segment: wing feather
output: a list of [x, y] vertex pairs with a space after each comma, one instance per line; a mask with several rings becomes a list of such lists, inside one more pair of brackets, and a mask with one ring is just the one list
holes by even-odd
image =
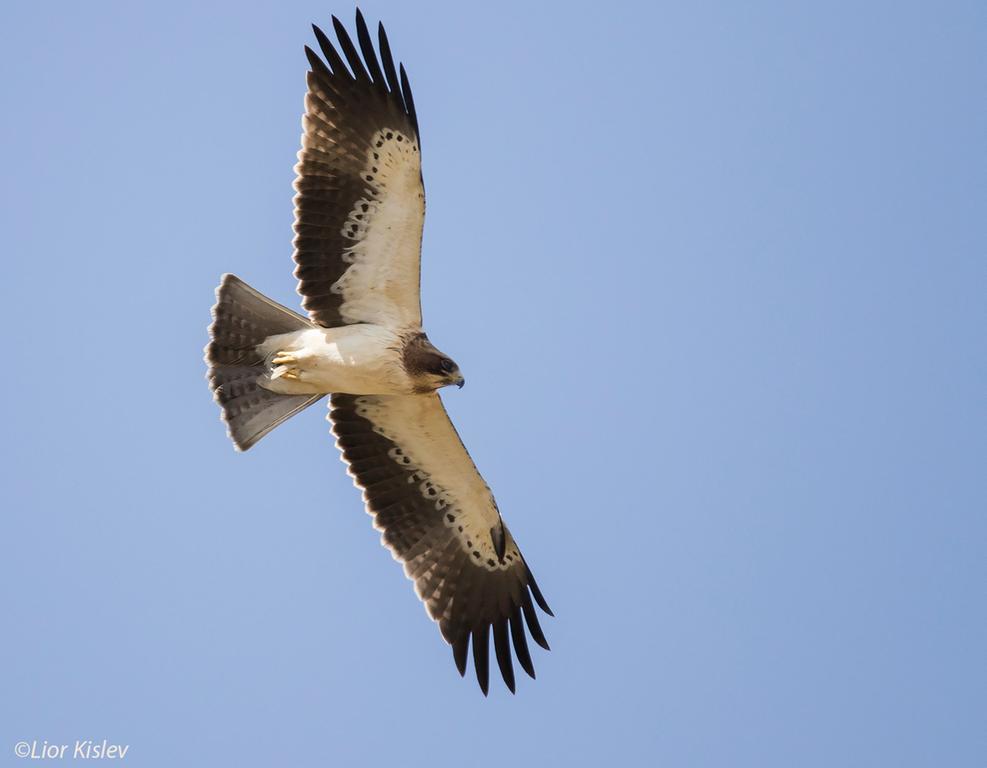
[[512, 641], [516, 655], [522, 667], [532, 679], [536, 678], [532, 660], [528, 649], [521, 612], [520, 608], [516, 605], [512, 607], [510, 619], [510, 628]]
[[461, 676], [465, 676], [467, 665], [467, 656], [469, 645], [469, 634], [463, 634], [452, 643], [455, 664]]
[[339, 42], [350, 68], [356, 80], [370, 82], [370, 77], [367, 72], [345, 27], [336, 16], [332, 16], [332, 22]]
[[[408, 396], [362, 396], [333, 394], [329, 417], [343, 457], [356, 484], [364, 490], [364, 500], [384, 543], [403, 565], [430, 617], [437, 622], [443, 638], [452, 645], [454, 660], [461, 674], [465, 672], [468, 650], [472, 643], [474, 670], [481, 688], [486, 694], [489, 674], [489, 638], [492, 630], [496, 659], [505, 684], [513, 693], [515, 686], [511, 644], [523, 670], [534, 678], [534, 669], [525, 636], [523, 615], [534, 642], [548, 648], [535, 612], [535, 603], [550, 612], [509, 530], [502, 523], [496, 503], [461, 442], [437, 394]], [[503, 531], [503, 541], [495, 541], [491, 531]]]
[[358, 43], [359, 41], [361, 51], [369, 69], [371, 79], [378, 88], [386, 91], [386, 86], [370, 36], [365, 20], [360, 10], [358, 8], [356, 12]]
[[401, 98], [399, 83], [393, 58], [385, 29], [382, 23], [379, 23], [378, 30], [378, 36], [381, 53], [382, 64], [385, 72], [389, 91]]
[[496, 657], [504, 682], [513, 694], [515, 690], [515, 679], [510, 648], [507, 631], [507, 617], [503, 616], [493, 623], [493, 634]]
[[345, 65], [342, 59], [330, 40], [318, 26], [313, 24], [313, 30], [320, 47], [331, 69], [326, 84], [333, 88], [333, 76], [345, 79], [353, 79], [352, 75]]

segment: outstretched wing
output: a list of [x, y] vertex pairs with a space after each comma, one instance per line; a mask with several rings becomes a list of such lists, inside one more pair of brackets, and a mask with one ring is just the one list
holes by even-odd
[[329, 416], [338, 445], [356, 484], [364, 490], [364, 500], [384, 543], [403, 564], [431, 618], [438, 623], [443, 636], [452, 646], [459, 673], [465, 674], [468, 648], [472, 641], [475, 673], [485, 695], [488, 687], [489, 641], [491, 627], [496, 656], [504, 681], [513, 693], [515, 685], [510, 643], [522, 668], [533, 678], [534, 670], [525, 635], [525, 623], [534, 641], [548, 650], [531, 598], [546, 612], [550, 611], [512, 537], [503, 524], [493, 496], [466, 451], [437, 394], [406, 396], [362, 396], [333, 394]]
[[425, 208], [417, 120], [408, 80], [402, 64], [398, 77], [382, 24], [379, 28], [380, 64], [362, 14], [357, 10], [358, 39], [363, 60], [338, 18], [332, 21], [346, 62], [319, 27], [313, 28], [326, 62], [306, 46], [309, 63], [302, 141], [296, 172], [295, 272], [305, 308], [314, 322], [328, 327], [365, 322], [400, 328], [421, 325], [419, 278], [421, 240]]

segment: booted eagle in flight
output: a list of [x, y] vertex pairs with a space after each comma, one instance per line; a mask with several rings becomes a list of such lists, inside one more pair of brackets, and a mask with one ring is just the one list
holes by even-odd
[[491, 629], [497, 662], [508, 689], [515, 691], [512, 652], [528, 675], [535, 677], [525, 632], [548, 650], [532, 601], [552, 615], [489, 490], [462, 443], [443, 406], [437, 390], [452, 383], [462, 388], [464, 378], [455, 362], [431, 344], [423, 329], [420, 302], [420, 253], [425, 207], [418, 122], [405, 67], [396, 68], [383, 26], [378, 27], [379, 60], [363, 15], [356, 11], [358, 51], [343, 25], [333, 16], [339, 51], [318, 26], [313, 29], [324, 59], [305, 47], [310, 67], [295, 189], [295, 274], [308, 319], [276, 303], [231, 274], [223, 277], [218, 288], [206, 354], [209, 382], [236, 449], [247, 450], [278, 425], [329, 394], [329, 419], [341, 454], [385, 543], [415, 584], [415, 590], [451, 648], [457, 668], [464, 676], [470, 645], [478, 684], [487, 694]]

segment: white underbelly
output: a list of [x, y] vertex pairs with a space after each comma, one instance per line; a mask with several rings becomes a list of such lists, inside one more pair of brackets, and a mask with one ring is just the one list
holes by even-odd
[[[273, 362], [269, 367], [270, 375], [261, 381], [262, 385], [273, 391], [286, 394], [342, 393], [353, 394], [408, 394], [413, 390], [401, 363], [401, 339], [393, 330], [369, 324], [359, 324], [330, 329], [316, 328], [269, 337], [257, 350]], [[287, 362], [276, 364], [279, 359]]]

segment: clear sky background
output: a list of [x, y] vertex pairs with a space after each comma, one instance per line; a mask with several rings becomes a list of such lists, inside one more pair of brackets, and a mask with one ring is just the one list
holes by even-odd
[[234, 454], [204, 380], [202, 350], [218, 275], [230, 270], [285, 304], [298, 307], [291, 270], [292, 171], [299, 140], [309, 26], [338, 13], [352, 30], [353, 6], [311, 2], [7, 3], [1, 33], [0, 312], [5, 339], [0, 584], [0, 764], [13, 764], [16, 741], [96, 739], [131, 745], [126, 764], [138, 766], [621, 765], [694, 766], [982, 766], [987, 764], [987, 7], [982, 3], [400, 3], [364, 4], [369, 21], [385, 20], [396, 56], [407, 63], [420, 115], [428, 203], [422, 279], [429, 336], [461, 364], [469, 385], [444, 399], [558, 617], [542, 623], [554, 650], [535, 654], [538, 681], [521, 679], [516, 697], [495, 680], [488, 700], [456, 673], [451, 654], [377, 535], [337, 457], [320, 406], [284, 425], [245, 456]]

